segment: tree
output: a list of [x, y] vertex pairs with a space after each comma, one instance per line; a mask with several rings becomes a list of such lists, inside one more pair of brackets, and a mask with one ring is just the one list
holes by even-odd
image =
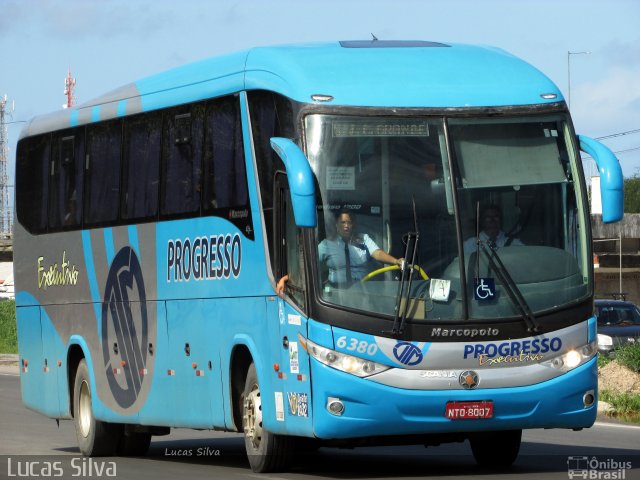
[[640, 213], [640, 175], [636, 173], [631, 177], [624, 179], [624, 213]]

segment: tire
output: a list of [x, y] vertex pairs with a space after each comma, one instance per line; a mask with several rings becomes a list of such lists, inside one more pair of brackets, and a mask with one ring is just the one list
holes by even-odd
[[261, 473], [283, 471], [288, 469], [293, 459], [294, 447], [291, 437], [273, 434], [262, 427], [262, 407], [261, 394], [255, 367], [253, 363], [249, 367], [244, 390], [240, 399], [240, 405], [242, 413], [242, 423], [244, 434], [246, 451], [251, 468], [255, 473]]
[[109, 423], [98, 420], [93, 416], [90, 378], [85, 359], [82, 359], [79, 363], [74, 381], [74, 421], [79, 449], [83, 455], [92, 457], [103, 456], [110, 456], [115, 454], [122, 434], [122, 425]]
[[144, 456], [147, 452], [150, 446], [152, 435], [148, 433], [128, 432], [125, 429], [117, 448], [118, 455], [125, 456]]
[[485, 432], [475, 434], [469, 437], [470, 442], [473, 455], [477, 463], [482, 467], [503, 468], [511, 466], [516, 459], [520, 450], [522, 430]]

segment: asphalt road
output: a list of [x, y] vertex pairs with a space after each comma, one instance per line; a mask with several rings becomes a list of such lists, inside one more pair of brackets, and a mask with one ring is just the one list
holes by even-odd
[[421, 446], [362, 448], [350, 450], [321, 449], [315, 454], [297, 458], [291, 472], [274, 474], [254, 474], [249, 468], [244, 452], [243, 439], [239, 434], [174, 429], [169, 436], [155, 437], [148, 456], [140, 458], [117, 458], [83, 459], [77, 450], [73, 422], [61, 421], [58, 427], [55, 421], [27, 409], [21, 403], [18, 376], [0, 372], [0, 478], [19, 478], [21, 473], [27, 473], [28, 478], [44, 478], [62, 474], [56, 478], [116, 478], [129, 480], [261, 478], [266, 480], [279, 479], [314, 479], [417, 478], [538, 479], [568, 479], [569, 467], [584, 466], [595, 460], [600, 464], [591, 472], [579, 471], [589, 475], [581, 478], [618, 479], [640, 479], [640, 427], [598, 422], [593, 428], [579, 432], [559, 430], [530, 430], [524, 432], [520, 456], [512, 468], [502, 471], [483, 470], [476, 466], [467, 443], [425, 448]]

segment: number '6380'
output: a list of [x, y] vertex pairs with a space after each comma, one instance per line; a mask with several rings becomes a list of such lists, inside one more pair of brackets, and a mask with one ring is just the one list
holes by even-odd
[[358, 340], [360, 339], [344, 336], [342, 336], [337, 339], [336, 346], [341, 349], [349, 351], [354, 351], [358, 353], [364, 354], [365, 353], [370, 356], [375, 355], [378, 350], [378, 345], [375, 343], [370, 343], [364, 340]]

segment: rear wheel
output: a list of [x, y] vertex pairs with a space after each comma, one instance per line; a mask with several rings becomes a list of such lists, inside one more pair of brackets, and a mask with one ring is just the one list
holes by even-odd
[[469, 438], [473, 455], [476, 461], [480, 466], [487, 467], [507, 467], [511, 466], [518, 456], [521, 443], [521, 438], [522, 430], [507, 431], [483, 432], [474, 434]]
[[78, 445], [82, 454], [86, 456], [107, 456], [114, 455], [122, 434], [122, 426], [118, 424], [112, 424], [98, 420], [93, 416], [90, 378], [86, 362], [83, 358], [79, 364], [76, 373], [74, 384], [74, 421]]
[[263, 428], [262, 407], [262, 398], [257, 376], [255, 365], [251, 364], [248, 370], [245, 386], [241, 399], [242, 421], [245, 440], [245, 445], [250, 465], [254, 472], [259, 473], [272, 472], [286, 470], [292, 462], [294, 446], [290, 437], [274, 434]]

